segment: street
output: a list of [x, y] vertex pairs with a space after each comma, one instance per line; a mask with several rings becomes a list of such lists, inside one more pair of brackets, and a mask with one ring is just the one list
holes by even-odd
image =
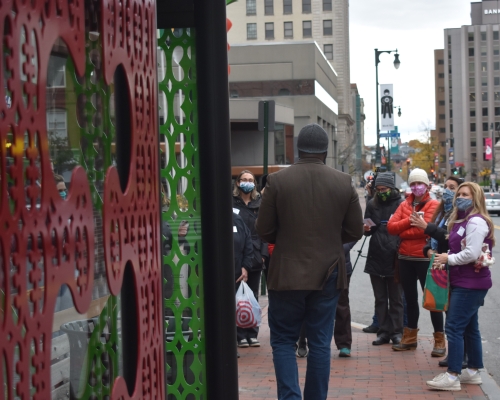
[[[492, 268], [493, 285], [486, 297], [484, 306], [479, 311], [480, 329], [483, 342], [484, 365], [488, 372], [492, 375], [496, 382], [500, 385], [500, 331], [499, 327], [500, 293], [500, 274], [498, 270], [500, 261], [500, 253], [494, 248], [493, 255], [497, 257], [497, 262]], [[367, 325], [371, 325], [373, 312], [373, 293], [368, 274], [364, 274], [365, 258], [360, 257], [355, 268], [350, 285], [350, 301], [352, 322]], [[428, 310], [421, 309], [419, 324], [419, 335], [428, 337], [432, 337], [433, 332]], [[496, 244], [500, 246], [500, 217], [493, 216], [493, 222], [496, 226], [495, 233]], [[351, 260], [354, 265], [364, 239], [361, 239], [351, 251]], [[362, 250], [362, 255], [366, 256], [369, 243], [369, 237]], [[360, 199], [364, 207], [364, 201], [360, 194]], [[436, 364], [440, 358], [436, 358]]]

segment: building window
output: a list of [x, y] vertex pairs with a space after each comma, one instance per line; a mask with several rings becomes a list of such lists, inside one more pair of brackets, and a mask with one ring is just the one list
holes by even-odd
[[238, 98], [239, 96], [239, 94], [237, 90], [231, 90], [230, 93], [230, 98]]
[[67, 139], [68, 134], [67, 129], [67, 115], [66, 110], [62, 109], [49, 109], [47, 112], [47, 130], [50, 138], [51, 135], [60, 139]]
[[332, 25], [332, 20], [324, 20], [323, 23], [323, 35], [326, 36], [331, 36], [333, 32]]
[[493, 40], [499, 40], [499, 31], [493, 31]]
[[302, 0], [302, 12], [305, 13], [311, 13], [311, 0]]
[[303, 21], [303, 37], [305, 38], [312, 37], [312, 21]]
[[500, 131], [500, 122], [496, 122], [495, 125], [495, 129], [496, 131]]
[[257, 24], [255, 23], [247, 23], [247, 40], [250, 40], [257, 39]]
[[481, 56], [487, 56], [487, 50], [486, 46], [481, 46]]
[[438, 61], [438, 65], [444, 65], [444, 60], [443, 59], [439, 59]]
[[265, 39], [274, 39], [274, 23], [265, 23]]
[[292, 14], [292, 0], [283, 0], [283, 13], [286, 14]]
[[439, 100], [439, 104], [440, 106], [444, 106], [445, 105], [445, 101], [443, 100]]
[[500, 70], [500, 62], [494, 62], [494, 70]]
[[475, 117], [476, 115], [475, 109], [470, 109], [470, 117]]
[[496, 101], [500, 101], [500, 92], [494, 92], [494, 100]]
[[486, 41], [486, 32], [481, 32], [481, 41]]
[[481, 93], [482, 101], [487, 101], [488, 99], [488, 94], [487, 92], [483, 92]]
[[494, 77], [494, 85], [500, 85], [500, 77]]
[[482, 110], [482, 116], [488, 116], [488, 109], [487, 107], [483, 107]]
[[439, 114], [439, 118], [440, 120], [444, 120], [445, 118], [445, 114]]
[[246, 0], [246, 14], [249, 15], [256, 15], [256, 0]]
[[453, 124], [450, 124], [450, 133], [453, 133]]
[[468, 51], [469, 57], [473, 57], [474, 55], [474, 48], [469, 48]]
[[470, 62], [469, 65], [469, 71], [470, 73], [474, 73], [475, 67], [474, 62]]
[[47, 73], [47, 81], [46, 86], [49, 88], [62, 88], [66, 87], [65, 68], [67, 57], [62, 57], [56, 56], [52, 54], [49, 59], [49, 63]]
[[483, 122], [482, 125], [482, 130], [484, 131], [488, 131], [488, 124], [487, 122]]
[[450, 119], [453, 118], [453, 111], [451, 108], [449, 113]]
[[494, 110], [495, 112], [495, 116], [500, 116], [500, 107], [495, 107]]
[[474, 34], [473, 32], [469, 32], [468, 35], [468, 40], [469, 42], [473, 42], [474, 40]]
[[286, 88], [283, 88], [279, 90], [278, 95], [281, 96], [289, 96], [291, 95], [290, 90]]
[[475, 93], [473, 92], [469, 94], [469, 98], [471, 102], [475, 101]]
[[487, 62], [481, 62], [481, 70], [482, 72], [486, 72], [487, 70]]
[[481, 78], [481, 82], [482, 86], [487, 86], [487, 76], [486, 78], [485, 76]]
[[324, 47], [324, 51], [325, 57], [329, 60], [333, 60], [333, 44], [325, 44]]
[[323, 0], [323, 11], [332, 11], [332, 0]]
[[493, 54], [496, 56], [500, 55], [500, 48], [497, 46], [495, 46], [493, 50]]
[[470, 147], [475, 147], [476, 145], [476, 141], [475, 140], [471, 140], [470, 145], [472, 146]]
[[265, 10], [265, 15], [273, 15], [274, 13], [274, 3], [273, 5], [274, 0], [264, 0]]
[[475, 78], [469, 78], [469, 86], [472, 88], [474, 88], [475, 84]]
[[439, 128], [439, 132], [441, 133], [445, 133], [446, 131], [446, 129], [444, 128]]
[[470, 123], [470, 130], [471, 132], [475, 132], [476, 130], [476, 124], [474, 123]]
[[293, 23], [291, 22], [284, 22], [284, 37], [287, 38], [293, 38]]
[[439, 73], [438, 76], [440, 78], [444, 78], [444, 73]]

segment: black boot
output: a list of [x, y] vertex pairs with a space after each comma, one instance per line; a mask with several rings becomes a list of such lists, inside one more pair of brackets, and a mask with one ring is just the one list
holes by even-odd
[[439, 361], [438, 365], [441, 367], [448, 367], [448, 356], [445, 357], [445, 358]]

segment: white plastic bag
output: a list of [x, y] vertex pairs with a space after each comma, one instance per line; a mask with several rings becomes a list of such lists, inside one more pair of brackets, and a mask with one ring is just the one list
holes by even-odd
[[236, 294], [236, 325], [241, 328], [251, 328], [260, 326], [261, 322], [261, 310], [260, 306], [256, 300], [252, 290], [249, 287], [246, 282], [242, 281]]

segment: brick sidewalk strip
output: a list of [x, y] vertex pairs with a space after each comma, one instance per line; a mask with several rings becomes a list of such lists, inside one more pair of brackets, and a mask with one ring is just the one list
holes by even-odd
[[[479, 385], [462, 385], [462, 390], [456, 392], [430, 391], [424, 382], [447, 370], [437, 366], [439, 359], [430, 356], [432, 349], [432, 339], [425, 337], [419, 339], [417, 351], [394, 352], [390, 345], [374, 346], [370, 343], [376, 338], [375, 334], [367, 334], [357, 329], [353, 329], [352, 358], [339, 358], [336, 346], [332, 344], [332, 359], [328, 399], [476, 399], [488, 399]], [[258, 337], [262, 347], [237, 349], [241, 357], [238, 361], [239, 375], [239, 400], [277, 399], [276, 384], [273, 366], [266, 307], [263, 300], [263, 320]], [[304, 384], [307, 359], [298, 359], [299, 379], [302, 390]]]

